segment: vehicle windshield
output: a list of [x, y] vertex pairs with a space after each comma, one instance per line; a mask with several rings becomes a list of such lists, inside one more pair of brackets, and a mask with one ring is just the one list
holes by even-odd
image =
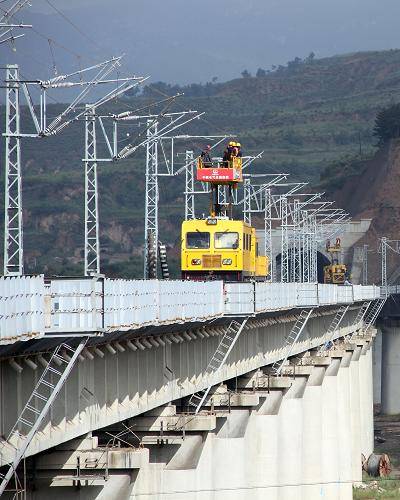
[[206, 249], [210, 247], [210, 233], [206, 232], [199, 232], [188, 232], [186, 236], [186, 247], [189, 249]]
[[215, 248], [220, 249], [237, 249], [239, 246], [239, 234], [236, 232], [215, 232], [215, 238], [214, 245], [215, 243]]

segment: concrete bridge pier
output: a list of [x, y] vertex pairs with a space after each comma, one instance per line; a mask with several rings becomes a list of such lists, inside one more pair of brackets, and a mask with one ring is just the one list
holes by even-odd
[[307, 382], [307, 377], [299, 377], [294, 379], [293, 383], [285, 395], [283, 399], [280, 411], [281, 415], [279, 423], [278, 436], [279, 444], [277, 462], [278, 460], [278, 483], [280, 486], [278, 493], [278, 499], [283, 500], [298, 497], [300, 500], [299, 492], [301, 496], [301, 486], [303, 481], [302, 474], [302, 452], [303, 446], [301, 429], [303, 424], [303, 397]]
[[374, 404], [381, 404], [381, 392], [382, 370], [382, 329], [378, 324], [377, 331], [377, 335], [376, 335], [372, 350], [373, 366], [373, 400]]
[[348, 453], [343, 443], [351, 443], [351, 426], [348, 424], [351, 422], [350, 405], [350, 365], [353, 351], [343, 346], [337, 354], [342, 354], [340, 368], [337, 375], [338, 379], [338, 389], [337, 393], [338, 401], [337, 409], [338, 427], [339, 457], [338, 455], [339, 465], [339, 473], [338, 475], [341, 486], [339, 499], [343, 499], [352, 498], [352, 452]]
[[360, 381], [362, 380], [360, 396], [361, 396], [360, 405], [362, 416], [361, 421], [363, 425], [362, 432], [362, 453], [368, 458], [374, 449], [374, 418], [373, 383], [373, 354], [371, 346], [372, 342], [372, 339], [365, 341], [363, 346], [361, 359], [364, 359], [364, 363], [360, 364], [360, 377]]
[[393, 320], [382, 325], [382, 349], [381, 372], [381, 411], [385, 414], [392, 415], [400, 413], [400, 386], [399, 382], [400, 378], [400, 322]]
[[303, 410], [302, 433], [303, 443], [309, 443], [302, 448], [302, 476], [303, 480], [302, 493], [303, 499], [316, 497], [320, 491], [320, 485], [322, 474], [321, 460], [318, 459], [322, 454], [322, 385], [325, 375], [326, 367], [321, 366], [310, 369], [311, 371], [303, 397]]
[[360, 411], [360, 387], [359, 366], [358, 366], [361, 354], [362, 347], [357, 345], [356, 345], [354, 349], [349, 368], [350, 372], [350, 416], [352, 432], [351, 435], [352, 463], [352, 481], [357, 483], [362, 481], [362, 473], [360, 465], [361, 459], [361, 434]]
[[268, 393], [259, 393], [264, 399], [259, 408], [253, 412], [250, 418], [248, 429], [252, 444], [251, 448], [257, 455], [257, 460], [252, 459], [249, 455], [247, 462], [246, 472], [250, 486], [255, 488], [255, 494], [248, 497], [254, 500], [263, 500], [266, 498], [273, 500], [277, 500], [279, 492], [278, 483], [278, 463], [277, 459], [279, 447], [279, 412], [283, 397], [284, 389], [274, 388]]
[[326, 369], [325, 377], [322, 386], [322, 425], [321, 468], [321, 484], [320, 493], [323, 498], [335, 500], [340, 497], [341, 484], [338, 482], [339, 472], [339, 448], [340, 444], [338, 438], [339, 434], [338, 423], [338, 381], [337, 376], [340, 366], [340, 358], [332, 358], [329, 365]]

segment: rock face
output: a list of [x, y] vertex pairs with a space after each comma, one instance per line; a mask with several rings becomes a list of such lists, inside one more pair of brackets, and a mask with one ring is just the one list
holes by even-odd
[[[335, 200], [339, 206], [347, 210], [355, 219], [366, 218], [371, 218], [372, 222], [369, 230], [364, 238], [358, 242], [357, 247], [367, 243], [370, 249], [368, 266], [370, 279], [378, 284], [380, 277], [380, 255], [378, 251], [379, 238], [385, 236], [390, 239], [400, 239], [400, 202], [399, 198], [400, 178], [400, 139], [394, 139], [381, 147], [373, 158], [365, 163], [365, 168], [359, 176], [353, 176], [339, 189], [333, 193], [330, 197]], [[400, 263], [397, 254], [388, 252], [388, 276], [395, 272]]]

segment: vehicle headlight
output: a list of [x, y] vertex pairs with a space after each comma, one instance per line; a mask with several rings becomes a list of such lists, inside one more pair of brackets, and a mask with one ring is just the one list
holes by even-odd
[[201, 265], [201, 259], [192, 259], [191, 262], [192, 265]]
[[228, 259], [223, 259], [222, 262], [223, 265], [231, 265], [232, 263], [232, 259], [230, 258], [226, 258]]

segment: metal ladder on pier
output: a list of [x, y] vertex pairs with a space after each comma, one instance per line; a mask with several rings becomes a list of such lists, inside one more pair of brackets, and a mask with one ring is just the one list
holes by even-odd
[[366, 333], [369, 329], [375, 322], [383, 307], [387, 299], [386, 296], [385, 298], [381, 298], [375, 301], [370, 308], [365, 316], [365, 325], [362, 330], [363, 333]]
[[356, 325], [360, 323], [364, 318], [371, 303], [370, 301], [367, 301], [363, 303], [357, 314], [354, 324]]
[[285, 347], [290, 346], [285, 356], [282, 360], [275, 361], [272, 366], [272, 374], [278, 376], [287, 360], [290, 356], [292, 352], [294, 346], [297, 342], [309, 319], [314, 309], [303, 309], [289, 333], [284, 340]]
[[[363, 334], [367, 333], [370, 327], [374, 324], [386, 301], [386, 297], [375, 300], [371, 305], [372, 302], [364, 303], [358, 314], [356, 319], [355, 324], [357, 324], [365, 318], [364, 325], [361, 330]], [[351, 340], [355, 335], [354, 331], [353, 333], [348, 336], [346, 340]], [[365, 307], [366, 303], [368, 305]]]
[[322, 354], [325, 351], [329, 349], [332, 345], [332, 340], [335, 333], [339, 327], [342, 321], [350, 306], [351, 305], [342, 305], [338, 310], [335, 315], [330, 324], [326, 332], [325, 341], [318, 351], [318, 355]]
[[[42, 423], [67, 378], [71, 372], [76, 361], [81, 352], [87, 343], [88, 337], [84, 337], [76, 347], [72, 347], [64, 343], [59, 345], [54, 351], [36, 385], [27, 403], [19, 416], [17, 421], [7, 438], [0, 449], [0, 457], [6, 447], [10, 447], [15, 450], [15, 454], [9, 466], [7, 473], [3, 475], [0, 474], [0, 497], [1, 497], [14, 473], [15, 473], [20, 462], [23, 458], [31, 442]], [[21, 429], [25, 430], [25, 433], [21, 433]]]
[[[245, 317], [241, 322], [234, 320], [231, 321], [229, 325], [209, 363], [206, 370], [207, 374], [215, 373], [223, 366], [245, 326], [249, 317]], [[189, 409], [194, 409], [194, 414], [197, 414], [200, 410], [205, 400], [211, 389], [212, 385], [211, 385], [201, 391], [196, 393], [191, 396], [188, 403]]]

